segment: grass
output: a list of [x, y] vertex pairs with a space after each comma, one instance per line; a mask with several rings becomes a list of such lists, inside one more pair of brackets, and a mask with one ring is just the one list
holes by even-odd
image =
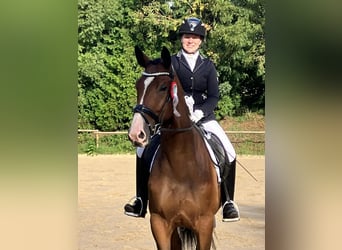
[[[265, 134], [239, 134], [231, 133], [233, 134], [228, 134], [228, 136], [235, 148], [237, 154], [244, 155], [265, 155]], [[256, 113], [248, 112], [245, 115], [237, 117], [227, 117], [219, 122], [225, 131], [265, 131], [265, 116]]]
[[[122, 135], [108, 135], [99, 137], [98, 146], [97, 148], [94, 135], [90, 133], [79, 133], [78, 138], [78, 153], [91, 155], [102, 154], [135, 154], [135, 149], [128, 140], [126, 134]], [[228, 135], [238, 155], [265, 155], [265, 134], [237, 134], [233, 133]], [[264, 116], [253, 113], [248, 113], [243, 116], [237, 117], [231, 117], [223, 119], [220, 123], [224, 130], [233, 131], [264, 131], [265, 127]]]
[[133, 154], [135, 153], [135, 149], [130, 142], [127, 137], [127, 135], [108, 135], [99, 137], [98, 146], [97, 148], [95, 136], [92, 134], [87, 134], [83, 133], [83, 134], [79, 133], [78, 138], [78, 153], [83, 154], [93, 155], [100, 154], [125, 154], [129, 153]]

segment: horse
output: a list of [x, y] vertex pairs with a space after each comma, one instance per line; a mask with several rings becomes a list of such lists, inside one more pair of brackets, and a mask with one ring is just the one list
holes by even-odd
[[137, 102], [129, 131], [129, 138], [135, 146], [146, 147], [149, 143], [153, 134], [160, 132], [160, 145], [155, 155], [149, 178], [148, 189], [150, 220], [151, 230], [158, 249], [162, 250], [177, 249], [183, 249], [187, 245], [196, 246], [196, 250], [216, 249], [214, 239], [215, 216], [220, 206], [220, 189], [215, 169], [203, 139], [195, 125], [190, 118], [190, 112], [184, 97], [184, 91], [180, 82], [172, 67], [170, 53], [166, 47], [162, 47], [161, 58], [151, 60], [140, 48], [136, 46], [135, 53], [138, 64], [144, 68], [142, 75], [136, 82]]

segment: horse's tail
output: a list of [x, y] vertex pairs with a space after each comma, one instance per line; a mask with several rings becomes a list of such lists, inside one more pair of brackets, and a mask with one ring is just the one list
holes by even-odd
[[182, 250], [190, 250], [195, 249], [197, 244], [197, 240], [196, 236], [193, 231], [187, 228], [182, 227], [178, 227], [177, 229], [179, 237], [181, 240]]
[[[191, 250], [196, 249], [197, 243], [197, 238], [194, 232], [191, 230], [187, 228], [182, 227], [178, 227], [177, 229], [180, 240], [181, 240], [182, 250]], [[212, 250], [216, 250], [217, 248], [216, 244], [215, 233], [213, 233], [211, 247]]]

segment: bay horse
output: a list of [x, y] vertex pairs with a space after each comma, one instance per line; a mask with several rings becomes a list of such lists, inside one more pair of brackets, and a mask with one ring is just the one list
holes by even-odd
[[[136, 58], [140, 66], [144, 68], [142, 75], [136, 82], [137, 98], [137, 104], [134, 109], [134, 114], [128, 136], [135, 146], [145, 147], [149, 144], [151, 136], [158, 131], [160, 135], [160, 146], [155, 155], [149, 178], [148, 187], [149, 206], [151, 230], [158, 249], [162, 250], [181, 249], [190, 242], [198, 250], [207, 250], [215, 247], [214, 238], [215, 216], [220, 206], [220, 189], [215, 169], [203, 139], [190, 118], [189, 110], [184, 98], [184, 92], [179, 80], [171, 65], [171, 57], [167, 48], [163, 47], [160, 58], [152, 60], [147, 56], [136, 46], [135, 51]], [[184, 234], [192, 237], [185, 237], [190, 241], [184, 240]]]

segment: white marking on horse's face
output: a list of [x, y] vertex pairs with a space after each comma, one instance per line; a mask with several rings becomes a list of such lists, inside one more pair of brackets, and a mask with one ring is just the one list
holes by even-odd
[[[140, 113], [135, 113], [129, 130], [129, 137], [134, 144], [143, 147], [148, 143], [149, 131], [146, 131], [147, 127], [147, 125], [145, 121]], [[142, 96], [140, 100], [139, 99], [139, 104], [143, 104], [143, 103], [147, 89], [155, 77], [147, 77], [144, 82], [144, 88]]]
[[147, 77], [144, 82], [144, 88], [142, 96], [140, 102], [139, 100], [139, 104], [142, 104], [146, 93], [148, 87], [154, 79], [156, 77]]

